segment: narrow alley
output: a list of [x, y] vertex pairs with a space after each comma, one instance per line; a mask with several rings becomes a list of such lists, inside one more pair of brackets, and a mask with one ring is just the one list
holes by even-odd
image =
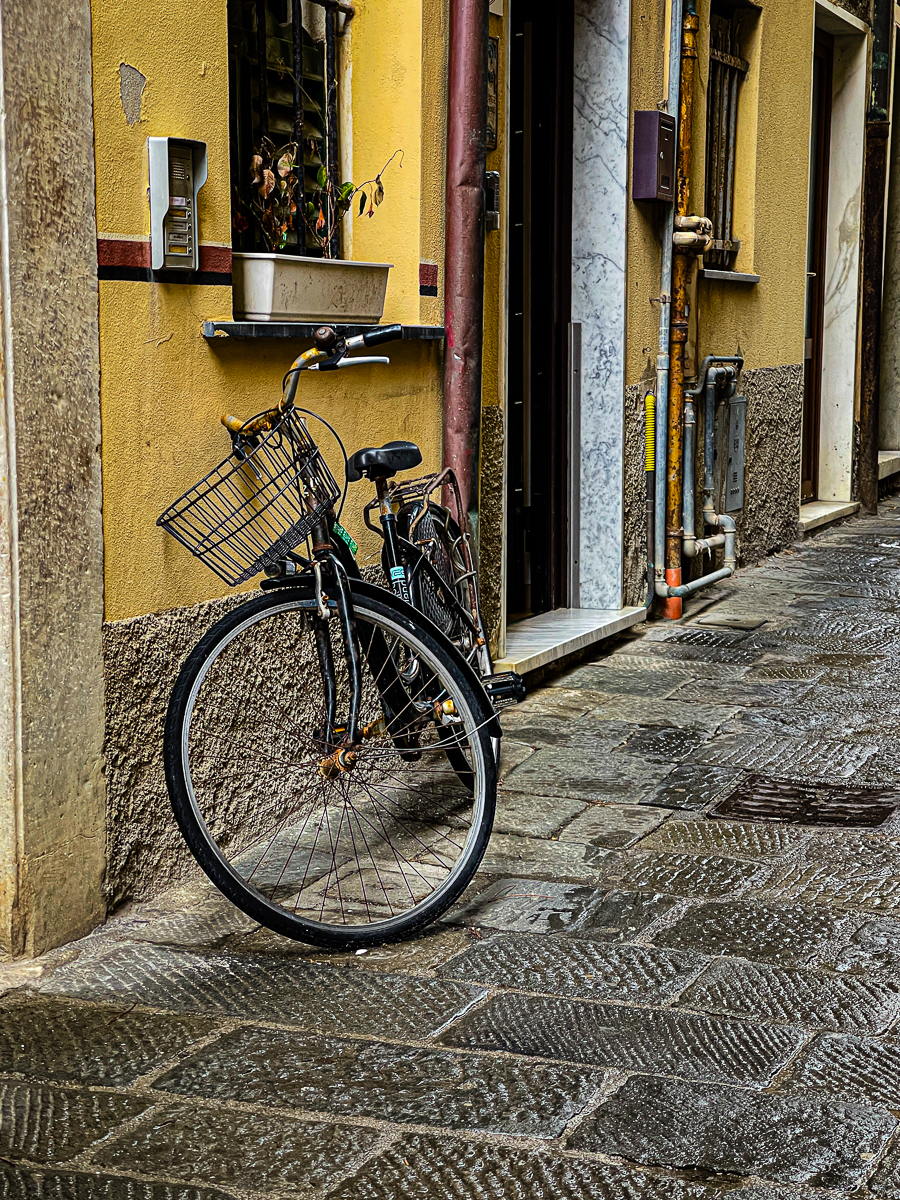
[[449, 1197], [697, 1200], [727, 1193], [756, 1198], [813, 1186], [834, 1194], [900, 1198], [900, 752], [896, 674], [900, 657], [900, 501], [888, 500], [876, 517], [853, 520], [743, 572], [697, 600], [680, 625], [644, 625], [593, 661], [546, 680], [506, 721], [505, 778], [489, 853], [462, 904], [423, 937], [409, 944], [342, 956], [313, 951], [254, 926], [198, 876], [195, 886], [122, 911], [92, 935], [37, 960], [0, 965], [0, 1196], [207, 1200], [225, 1196], [442, 1199]]

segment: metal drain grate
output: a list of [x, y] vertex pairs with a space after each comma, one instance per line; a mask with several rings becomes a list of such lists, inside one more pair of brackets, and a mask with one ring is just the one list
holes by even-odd
[[819, 784], [803, 784], [754, 774], [746, 779], [709, 811], [712, 817], [746, 821], [770, 821], [803, 825], [843, 827], [873, 827], [882, 825], [900, 806], [900, 791], [857, 788]]

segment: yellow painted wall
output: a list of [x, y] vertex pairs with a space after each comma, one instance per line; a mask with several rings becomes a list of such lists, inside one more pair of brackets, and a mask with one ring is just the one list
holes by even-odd
[[[100, 287], [101, 389], [107, 620], [121, 619], [221, 595], [228, 589], [154, 524], [163, 507], [222, 459], [229, 445], [217, 419], [223, 409], [246, 416], [278, 400], [282, 374], [304, 344], [293, 341], [208, 342], [200, 336], [203, 319], [231, 319], [231, 291], [227, 287], [103, 281]], [[189, 15], [164, 0], [92, 0], [96, 167], [99, 234], [145, 240], [148, 234], [146, 138], [158, 135], [193, 137], [208, 142], [209, 177], [198, 204], [201, 243], [230, 245], [226, 4], [193, 6]], [[399, 0], [390, 6], [359, 0], [351, 37], [339, 42], [344, 93], [352, 93], [350, 159], [357, 182], [377, 172], [396, 148], [405, 151], [402, 168], [393, 163], [384, 177], [386, 199], [374, 218], [354, 218], [353, 258], [394, 263], [383, 320], [440, 323], [434, 303], [421, 313], [417, 276], [423, 237], [422, 180], [434, 195], [435, 167], [423, 170], [421, 147], [443, 137], [443, 126], [433, 104], [423, 112], [428, 80], [423, 81], [423, 0]], [[338, 427], [351, 450], [401, 436], [420, 443], [427, 466], [440, 464], [440, 343], [407, 343], [390, 346], [391, 368], [361, 368], [329, 377], [304, 377], [303, 400]], [[121, 104], [119, 66], [125, 61], [147, 76], [140, 122], [129, 127]], [[356, 490], [348, 508], [346, 524], [358, 533]], [[428, 222], [428, 246], [436, 244], [434, 214]], [[359, 536], [365, 555], [376, 547]]]
[[[698, 354], [729, 353], [742, 347], [746, 369], [803, 363], [804, 342], [809, 143], [814, 13], [813, 0], [781, 0], [766, 4], [742, 46], [751, 63], [751, 73], [743, 86], [739, 114], [739, 150], [735, 180], [735, 234], [743, 243], [737, 269], [761, 275], [756, 287], [701, 280], [697, 292]], [[706, 126], [707, 53], [709, 29], [709, 0], [700, 0], [700, 68], [696, 99], [694, 175], [692, 181], [695, 211], [703, 212]]]
[[[813, 0], [769, 0], [744, 40], [744, 54], [751, 62], [751, 72], [742, 87], [735, 194], [735, 236], [743, 241], [737, 269], [762, 276], [757, 287], [701, 280], [696, 288], [690, 346], [698, 354], [744, 352], [747, 368], [802, 363], [803, 357]], [[659, 216], [650, 205], [631, 203], [628, 230], [628, 298], [627, 383], [637, 383], [656, 353], [659, 311], [649, 298], [659, 295]], [[633, 64], [631, 94], [632, 108], [653, 108], [664, 95], [668, 18], [665, 0], [635, 0], [632, 12]], [[696, 80], [691, 211], [703, 214], [710, 2], [700, 0], [699, 69]]]

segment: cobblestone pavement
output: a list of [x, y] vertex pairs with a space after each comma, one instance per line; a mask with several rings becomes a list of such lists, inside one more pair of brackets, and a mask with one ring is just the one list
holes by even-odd
[[[93, 936], [33, 964], [0, 965], [0, 1197], [64, 1200], [213, 1200], [227, 1196], [528, 1200], [700, 1200], [729, 1193], [742, 1200], [856, 1195], [900, 1199], [900, 741], [894, 733], [900, 713], [900, 506], [888, 501], [877, 519], [860, 519], [771, 560], [702, 598], [681, 626], [651, 626], [544, 686], [506, 718], [505, 776], [495, 834], [477, 882], [446, 920], [412, 944], [350, 956], [317, 953], [256, 928], [202, 883], [119, 914]], [[814, 823], [850, 812], [876, 823], [859, 829]], [[769, 801], [790, 821], [752, 821]]]

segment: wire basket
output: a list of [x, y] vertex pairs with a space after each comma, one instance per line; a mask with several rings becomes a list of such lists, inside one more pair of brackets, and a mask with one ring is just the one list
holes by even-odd
[[231, 586], [245, 582], [304, 541], [316, 523], [342, 494], [301, 416], [291, 408], [271, 431], [247, 441], [245, 454], [234, 452], [158, 517], [156, 522]]

